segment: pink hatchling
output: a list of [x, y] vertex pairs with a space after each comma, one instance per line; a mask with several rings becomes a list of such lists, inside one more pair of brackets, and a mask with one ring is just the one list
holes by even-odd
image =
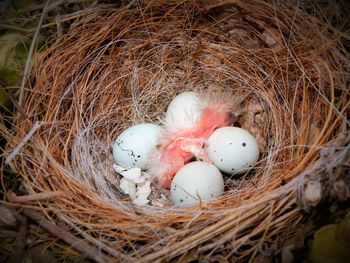
[[[165, 188], [169, 188], [172, 180], [178, 170], [186, 164], [195, 158], [208, 162], [211, 162], [204, 149], [206, 141], [215, 130], [230, 124], [230, 112], [226, 103], [217, 98], [213, 99], [208, 96], [198, 101], [200, 112], [195, 122], [184, 129], [176, 129], [176, 120], [172, 120], [171, 122], [166, 124], [168, 132], [160, 146], [156, 154], [149, 165], [150, 169], [150, 173], [157, 177], [160, 184]], [[187, 113], [191, 119], [190, 112]]]

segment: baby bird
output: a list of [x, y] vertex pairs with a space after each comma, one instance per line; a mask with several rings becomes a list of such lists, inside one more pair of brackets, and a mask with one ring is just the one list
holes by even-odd
[[[159, 147], [157, 152], [152, 159], [149, 168], [150, 173], [157, 178], [159, 183], [165, 188], [170, 188], [171, 183], [173, 178], [179, 169], [195, 158], [207, 162], [211, 162], [204, 148], [207, 140], [213, 132], [217, 129], [231, 124], [231, 116], [229, 106], [221, 96], [214, 97], [211, 93], [211, 96], [201, 97], [197, 99], [190, 101], [194, 106], [197, 112], [183, 111], [182, 117], [186, 119], [181, 121], [180, 128], [177, 129], [177, 119], [169, 121], [165, 124], [167, 131], [168, 131]], [[180, 110], [187, 106], [180, 102]], [[198, 96], [195, 92], [189, 96]], [[184, 128], [183, 122], [189, 124]], [[185, 98], [185, 102], [189, 102], [188, 98]], [[179, 96], [185, 97], [181, 93]]]

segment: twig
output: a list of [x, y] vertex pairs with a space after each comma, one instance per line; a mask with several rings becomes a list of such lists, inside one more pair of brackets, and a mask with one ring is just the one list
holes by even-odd
[[[89, 7], [84, 9], [85, 10], [80, 10], [72, 13], [61, 15], [59, 21], [61, 24], [68, 21], [73, 20], [80, 17], [85, 15], [96, 11], [103, 7], [106, 8], [115, 6], [112, 4], [99, 5], [98, 8], [93, 6], [95, 5], [93, 4], [92, 3]], [[0, 22], [0, 29], [11, 29], [27, 33], [32, 33], [37, 30], [33, 28], [24, 29], [16, 26], [2, 23]], [[52, 18], [56, 21], [45, 24], [41, 24], [41, 29], [43, 29], [48, 28], [53, 26], [57, 26], [57, 17]], [[47, 14], [48, 10], [46, 10]]]
[[64, 241], [72, 247], [85, 254], [89, 258], [97, 262], [109, 262], [108, 257], [104, 255], [94, 246], [89, 245], [88, 243], [81, 239], [77, 238], [62, 228], [59, 227], [55, 224], [48, 220], [38, 212], [36, 212], [32, 209], [24, 208], [23, 213], [30, 218], [35, 221], [41, 226], [51, 233]]
[[[60, 1], [55, 1], [51, 4], [48, 6], [47, 11], [49, 11], [60, 6], [60, 5], [71, 4], [76, 4], [83, 3], [87, 0], [58, 0]], [[34, 5], [26, 7], [20, 10], [20, 11], [27, 12], [35, 11], [41, 9], [43, 9], [44, 5], [45, 4], [40, 4], [38, 5]]]
[[[87, 9], [76, 11], [76, 12], [64, 15], [63, 14], [60, 18], [60, 21], [61, 23], [78, 18], [85, 15], [89, 13], [95, 12], [99, 8], [85, 8]], [[42, 29], [57, 25], [57, 21], [53, 22], [52, 22], [42, 25]]]
[[102, 242], [94, 238], [90, 235], [86, 233], [83, 231], [73, 223], [68, 220], [69, 219], [62, 215], [58, 215], [59, 219], [61, 220], [71, 227], [80, 234], [81, 234], [83, 238], [84, 238], [98, 247], [103, 250], [104, 250], [112, 255], [116, 257], [128, 259], [127, 260], [130, 262], [134, 261], [129, 257], [126, 255], [125, 255], [119, 251], [116, 250], [111, 247], [106, 245]]
[[11, 25], [3, 23], [6, 21], [0, 21], [0, 29], [9, 29], [18, 31], [26, 33], [29, 33], [33, 31], [30, 29], [28, 29], [24, 28]]
[[17, 196], [15, 193], [11, 192], [10, 192], [7, 194], [11, 196], [11, 202], [20, 203], [24, 203], [34, 201], [45, 200], [53, 198], [57, 196], [62, 195], [62, 192], [58, 191], [53, 191], [51, 192], [47, 192], [37, 193], [29, 195]]
[[[23, 110], [18, 104], [17, 100], [14, 97], [11, 91], [7, 90], [4, 89], [5, 93], [6, 91], [7, 96], [10, 100], [13, 105], [21, 115], [27, 119], [29, 119], [29, 118], [25, 112]], [[18, 86], [13, 86], [11, 87], [6, 87], [6, 89], [14, 88], [18, 89], [20, 87]], [[1, 29], [1, 24], [0, 27]]]
[[34, 50], [43, 21], [46, 14], [47, 10], [50, 0], [46, 0], [40, 19], [33, 37], [28, 54], [23, 75], [22, 82], [20, 88], [19, 99], [18, 104], [21, 108], [22, 106], [23, 97], [24, 91], [24, 87], [27, 81], [30, 70], [32, 65], [31, 61]]
[[55, 18], [55, 19], [57, 26], [57, 36], [62, 36], [63, 32], [62, 21], [61, 23], [61, 18], [60, 14], [57, 14]]
[[9, 164], [13, 159], [20, 151], [23, 147], [30, 139], [36, 131], [38, 129], [43, 125], [48, 123], [44, 122], [37, 121], [34, 125], [30, 131], [24, 138], [21, 143], [17, 145], [11, 154], [6, 158], [5, 163], [5, 164]]
[[23, 258], [23, 254], [25, 249], [26, 243], [26, 239], [28, 231], [27, 217], [23, 216], [19, 216], [21, 223], [19, 230], [16, 236], [16, 238], [14, 242], [14, 250], [11, 255], [9, 261], [11, 263], [21, 263]]

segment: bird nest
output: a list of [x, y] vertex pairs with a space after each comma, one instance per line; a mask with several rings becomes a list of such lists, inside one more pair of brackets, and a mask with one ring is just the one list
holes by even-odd
[[[295, 231], [305, 216], [304, 210], [309, 210], [322, 200], [332, 197], [346, 198], [349, 192], [345, 176], [336, 171], [349, 155], [349, 123], [346, 117], [349, 112], [349, 54], [342, 44], [343, 33], [317, 17], [294, 5], [263, 2], [216, 1], [155, 1], [122, 7], [97, 9], [71, 24], [68, 32], [59, 37], [47, 50], [34, 71], [28, 88], [24, 94], [22, 114], [17, 117], [12, 131], [2, 130], [9, 143], [6, 151], [7, 161], [20, 175], [27, 194], [26, 199], [9, 194], [8, 198], [15, 202], [21, 199], [26, 214], [64, 241], [55, 240], [58, 248], [72, 247], [84, 255], [98, 262], [105, 262], [109, 260], [150, 262], [176, 259], [183, 262], [195, 259], [228, 261], [253, 258], [259, 253], [278, 252], [283, 241], [294, 236]], [[120, 176], [114, 171], [111, 144], [124, 129], [136, 123], [151, 122], [160, 124], [171, 98], [184, 91], [192, 91], [225, 93], [232, 103], [241, 98], [235, 111], [236, 125], [244, 128], [257, 137], [261, 153], [259, 161], [252, 171], [242, 176], [225, 176], [225, 194], [210, 202], [187, 208], [178, 208], [160, 197], [167, 196], [167, 191], [154, 184], [150, 203], [144, 206], [135, 206], [119, 188]]]

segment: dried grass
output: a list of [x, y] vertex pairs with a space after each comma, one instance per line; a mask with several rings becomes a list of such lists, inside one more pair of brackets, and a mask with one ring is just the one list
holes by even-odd
[[[4, 152], [21, 177], [29, 195], [40, 195], [40, 199], [26, 197], [26, 207], [31, 207], [43, 212], [47, 220], [59, 225], [65, 224], [70, 233], [99, 249], [102, 258], [123, 261], [163, 261], [173, 259], [184, 262], [194, 259], [210, 259], [221, 254], [221, 260], [253, 259], [256, 255], [273, 249], [273, 245], [293, 236], [296, 228], [304, 218], [303, 210], [309, 210], [312, 206], [304, 196], [304, 189], [310, 179], [322, 182], [322, 198], [327, 199], [332, 189], [330, 182], [344, 180], [341, 176], [334, 178], [334, 169], [341, 167], [348, 160], [349, 152], [349, 53], [342, 44], [342, 39], [348, 37], [325, 22], [291, 4], [273, 4], [260, 1], [244, 2], [231, 0], [218, 2], [172, 1], [137, 2], [124, 8], [97, 8], [72, 24], [68, 33], [62, 35], [48, 50], [34, 71], [31, 83], [23, 94], [23, 110], [28, 118], [15, 116], [15, 127], [10, 131], [1, 125], [1, 131], [9, 142], [8, 149]], [[167, 105], [174, 96], [184, 90], [215, 91], [244, 96], [241, 112], [236, 112], [239, 124], [258, 136], [262, 156], [254, 172], [241, 177], [226, 178], [227, 190], [224, 196], [199, 208], [180, 209], [169, 206], [162, 208], [154, 206], [136, 207], [117, 189], [118, 179], [112, 168], [111, 142], [125, 128], [135, 123], [146, 122], [161, 122]], [[42, 200], [46, 193], [51, 197], [47, 200]]]

